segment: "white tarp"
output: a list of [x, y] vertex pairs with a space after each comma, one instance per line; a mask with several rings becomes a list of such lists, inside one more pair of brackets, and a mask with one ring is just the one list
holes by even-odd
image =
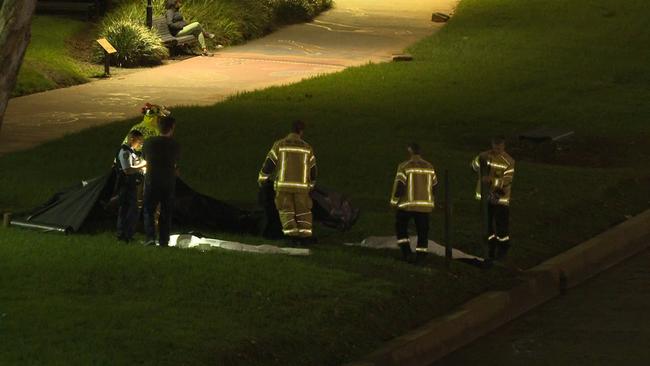
[[201, 238], [187, 234], [180, 235], [174, 235], [170, 236], [169, 247], [188, 248], [196, 248], [202, 250], [210, 250], [214, 248], [236, 251], [263, 254], [280, 254], [296, 256], [306, 256], [311, 254], [309, 249], [303, 248], [284, 248], [271, 245], [252, 245], [229, 241], [207, 238]]
[[[360, 243], [346, 243], [346, 245], [364, 247], [378, 249], [398, 249], [396, 242], [396, 238], [392, 236], [379, 237], [377, 236], [372, 236], [365, 239]], [[428, 244], [428, 252], [438, 256], [445, 257], [445, 247], [429, 239]], [[456, 249], [452, 249], [452, 259], [470, 259], [482, 260], [482, 258], [468, 254]], [[411, 249], [415, 250], [417, 241], [417, 237], [411, 237], [410, 240]]]

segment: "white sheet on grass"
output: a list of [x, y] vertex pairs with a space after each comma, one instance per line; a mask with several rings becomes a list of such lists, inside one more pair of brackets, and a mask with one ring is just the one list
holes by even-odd
[[280, 254], [296, 256], [306, 256], [311, 254], [309, 249], [303, 248], [286, 248], [270, 245], [252, 245], [229, 241], [207, 238], [201, 238], [188, 234], [174, 235], [170, 236], [169, 246], [181, 248], [196, 248], [202, 250], [210, 250], [214, 248], [236, 251], [263, 254]]
[[[372, 236], [365, 239], [360, 243], [346, 243], [346, 245], [364, 247], [378, 249], [398, 249], [396, 242], [396, 238], [391, 236], [377, 237], [379, 236]], [[428, 252], [438, 256], [445, 257], [445, 247], [429, 239], [428, 244]], [[452, 249], [452, 259], [473, 259], [482, 260], [482, 258], [468, 254], [456, 249]], [[410, 239], [411, 250], [415, 250], [417, 241], [417, 237], [412, 236]]]

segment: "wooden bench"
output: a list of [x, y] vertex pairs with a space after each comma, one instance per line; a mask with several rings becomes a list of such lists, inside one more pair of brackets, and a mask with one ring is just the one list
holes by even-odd
[[163, 42], [168, 48], [185, 45], [189, 45], [197, 42], [197, 38], [193, 35], [187, 35], [179, 37], [176, 37], [171, 34], [165, 17], [154, 17], [153, 20], [152, 29], [156, 32]]
[[37, 2], [36, 12], [48, 14], [84, 14], [89, 19], [97, 15], [100, 8], [99, 1], [95, 0], [87, 1], [47, 1], [41, 0]]

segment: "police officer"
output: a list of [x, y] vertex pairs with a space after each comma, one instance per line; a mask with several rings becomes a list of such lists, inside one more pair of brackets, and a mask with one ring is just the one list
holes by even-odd
[[390, 202], [393, 207], [397, 208], [396, 219], [396, 231], [397, 243], [402, 252], [403, 258], [407, 261], [413, 261], [413, 256], [410, 246], [408, 231], [408, 226], [411, 219], [415, 221], [418, 236], [415, 261], [420, 261], [427, 255], [428, 247], [429, 215], [434, 208], [435, 190], [437, 179], [435, 171], [432, 165], [421, 157], [419, 144], [411, 143], [407, 148], [410, 158], [398, 166], [395, 178]]
[[[160, 135], [159, 127], [158, 126], [160, 118], [168, 116], [172, 113], [161, 105], [146, 103], [142, 108], [143, 120], [132, 127], [129, 132], [133, 131], [137, 131], [141, 133], [144, 141], [148, 140], [150, 138], [155, 137]], [[143, 198], [144, 194], [143, 189], [143, 185], [138, 185], [137, 196], [138, 208], [143, 209]], [[128, 144], [129, 134], [123, 139], [123, 144]], [[135, 149], [136, 152], [141, 152], [142, 144]]]
[[123, 144], [116, 157], [118, 172], [119, 207], [117, 225], [117, 236], [118, 240], [128, 243], [133, 237], [139, 213], [137, 202], [137, 196], [138, 186], [142, 185], [143, 175], [143, 169], [146, 165], [146, 161], [142, 160], [140, 155], [137, 151], [142, 145], [144, 139], [142, 133], [136, 130], [132, 130], [128, 136], [127, 144]]
[[[509, 208], [512, 182], [515, 170], [515, 161], [505, 150], [505, 139], [502, 135], [492, 139], [492, 149], [481, 153], [472, 161], [471, 165], [473, 170], [478, 173], [475, 197], [479, 200], [483, 199], [486, 205], [487, 227], [488, 255], [488, 263], [494, 260], [504, 260], [510, 248], [509, 219]], [[482, 197], [482, 192], [488, 196]]]
[[283, 234], [293, 239], [293, 241], [302, 244], [310, 242], [312, 237], [312, 201], [309, 193], [315, 186], [317, 174], [316, 159], [312, 148], [303, 138], [305, 123], [301, 121], [295, 121], [292, 125], [292, 132], [284, 138], [275, 142], [267, 156], [258, 177], [258, 182], [261, 187], [269, 180], [273, 180], [276, 194], [275, 199], [275, 204], [279, 213]]

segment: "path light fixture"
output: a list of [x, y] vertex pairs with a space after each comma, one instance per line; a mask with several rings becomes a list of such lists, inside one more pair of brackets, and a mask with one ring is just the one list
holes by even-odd
[[147, 0], [146, 17], [146, 24], [148, 28], [152, 28], [153, 24], [153, 9], [152, 0]]

